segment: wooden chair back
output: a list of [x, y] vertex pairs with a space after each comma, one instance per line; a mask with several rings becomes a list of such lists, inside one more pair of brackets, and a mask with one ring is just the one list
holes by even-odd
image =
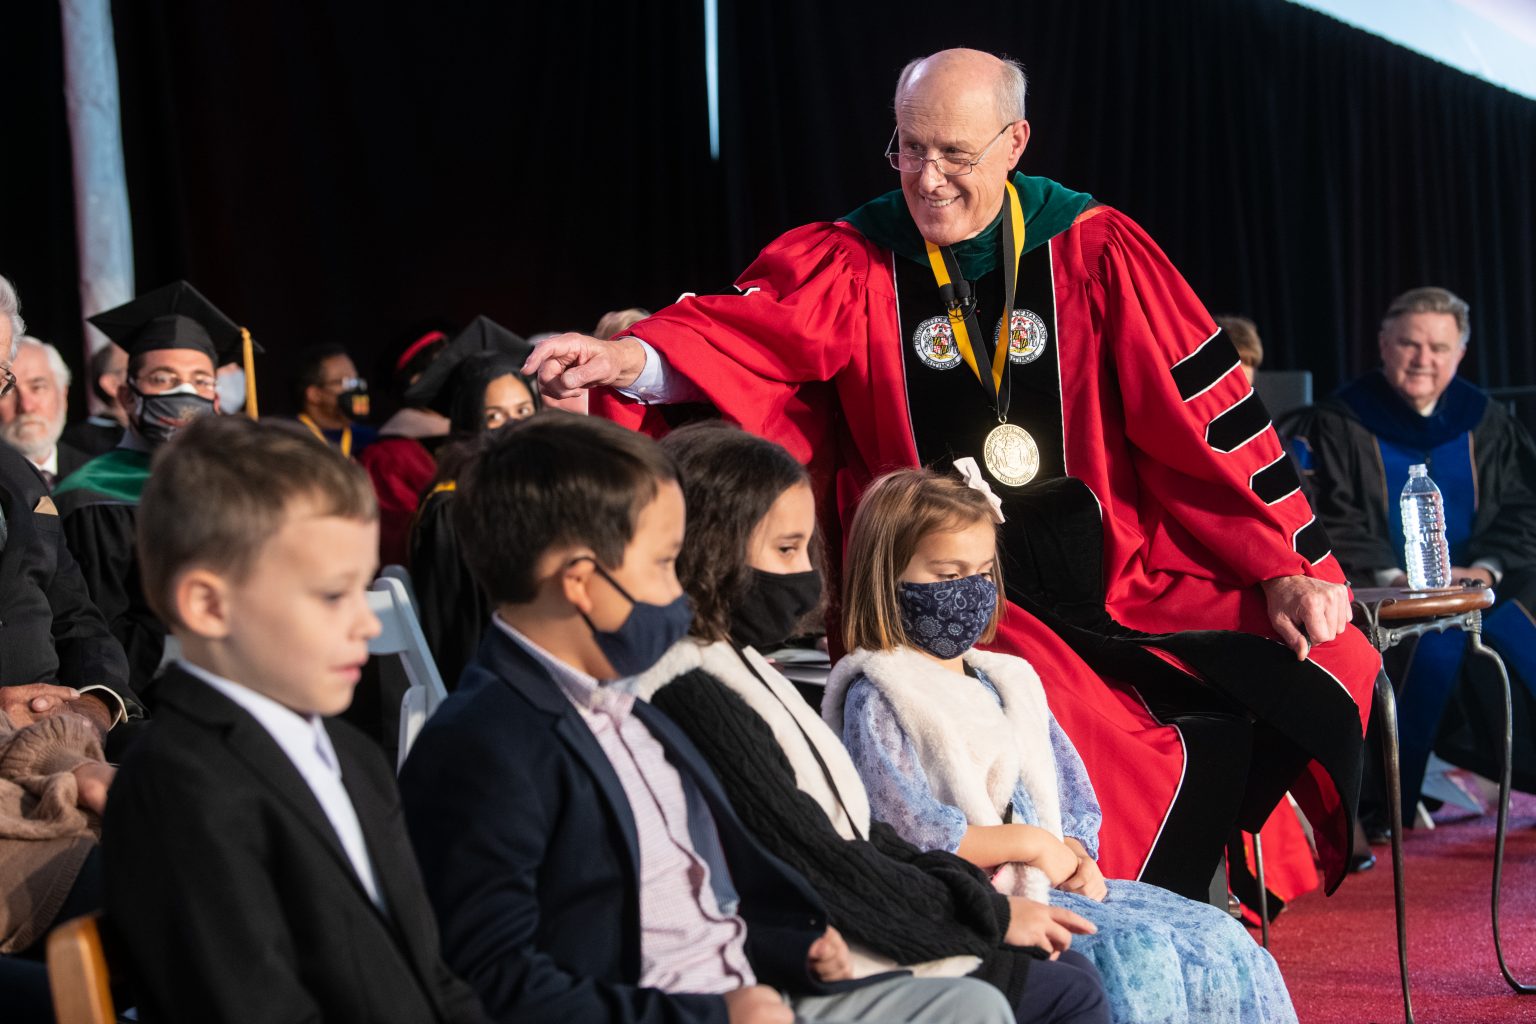
[[99, 926], [101, 917], [99, 913], [73, 919], [55, 927], [48, 936], [46, 951], [48, 975], [58, 1024], [116, 1024], [116, 1016], [110, 988], [110, 979]]

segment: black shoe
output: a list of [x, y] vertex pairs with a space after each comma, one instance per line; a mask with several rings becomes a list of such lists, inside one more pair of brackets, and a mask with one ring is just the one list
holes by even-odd
[[1371, 869], [1376, 866], [1377, 858], [1374, 853], [1368, 852], [1358, 853], [1351, 856], [1348, 871], [1352, 873], [1360, 873]]

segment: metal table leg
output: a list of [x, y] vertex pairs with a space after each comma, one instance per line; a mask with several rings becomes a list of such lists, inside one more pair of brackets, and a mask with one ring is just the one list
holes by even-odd
[[1506, 842], [1512, 775], [1512, 734], [1513, 718], [1511, 685], [1505, 664], [1497, 652], [1483, 645], [1480, 620], [1467, 624], [1471, 648], [1474, 653], [1487, 658], [1496, 665], [1502, 682], [1505, 715], [1504, 722], [1500, 786], [1493, 868], [1491, 903], [1492, 929], [1498, 964], [1505, 980], [1514, 992], [1524, 995], [1536, 994], [1536, 984], [1523, 983], [1516, 979], [1507, 965], [1502, 943], [1500, 920], [1501, 886]]
[[1388, 812], [1391, 835], [1395, 919], [1405, 1024], [1415, 1024], [1411, 1000], [1407, 948], [1407, 943], [1400, 763], [1395, 692], [1383, 671], [1378, 674], [1375, 690], [1375, 706], [1380, 712], [1384, 772], [1386, 777]]
[[1256, 870], [1256, 879], [1259, 891], [1258, 898], [1259, 903], [1258, 910], [1261, 925], [1262, 947], [1268, 949], [1270, 944], [1269, 927], [1268, 896], [1265, 878], [1265, 869], [1262, 839], [1259, 832], [1253, 832], [1252, 837]]

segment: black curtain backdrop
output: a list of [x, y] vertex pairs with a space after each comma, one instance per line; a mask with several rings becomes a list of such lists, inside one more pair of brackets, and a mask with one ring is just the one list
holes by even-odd
[[[810, 220], [834, 218], [897, 182], [883, 160], [895, 74], [908, 59], [948, 45], [972, 45], [1021, 58], [1030, 74], [1033, 139], [1020, 168], [1089, 192], [1143, 222], [1215, 312], [1245, 312], [1258, 320], [1272, 368], [1312, 368], [1320, 394], [1373, 364], [1377, 317], [1393, 294], [1422, 283], [1445, 284], [1473, 303], [1474, 340], [1463, 373], [1484, 386], [1536, 384], [1536, 232], [1536, 104], [1282, 0], [1063, 0], [856, 4], [720, 1], [722, 159], [707, 154], [702, 0], [633, 4], [578, 0], [539, 5], [457, 1], [397, 8], [339, 0], [274, 0], [261, 4], [201, 4], [175, 0], [117, 0], [114, 6], [139, 282], [144, 289], [184, 275], [250, 328], [271, 352], [262, 376], [264, 408], [286, 406], [281, 370], [300, 346], [339, 339], [380, 384], [392, 351], [422, 324], [487, 314], [522, 332], [590, 327], [603, 310], [637, 304], [656, 308], [684, 291], [724, 285], [776, 234]], [[17, 281], [33, 325], [78, 360], [73, 224], [56, 0], [13, 0], [3, 17], [13, 90], [11, 152], [0, 164], [0, 271]]]
[[724, 249], [713, 228], [722, 206], [717, 167], [709, 160], [701, 6], [693, 0], [623, 6], [592, 0], [562, 0], [556, 4], [447, 3], [400, 6], [313, 0], [272, 0], [259, 4], [204, 4], [159, 0], [117, 0], [115, 11], [139, 280], [144, 287], [185, 275], [245, 325], [270, 352], [262, 378], [265, 405], [286, 408], [284, 357], [309, 344], [340, 340], [379, 386], [401, 345], [426, 325], [460, 325], [482, 313], [519, 332], [591, 328], [608, 308], [670, 303], [685, 282], [724, 264]]

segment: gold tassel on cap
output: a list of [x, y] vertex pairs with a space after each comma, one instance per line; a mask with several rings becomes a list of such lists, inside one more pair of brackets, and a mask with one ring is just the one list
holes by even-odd
[[256, 381], [254, 367], [254, 344], [249, 330], [241, 326], [243, 364], [245, 375], [246, 398], [245, 413], [251, 420], [259, 420], [257, 401]]

